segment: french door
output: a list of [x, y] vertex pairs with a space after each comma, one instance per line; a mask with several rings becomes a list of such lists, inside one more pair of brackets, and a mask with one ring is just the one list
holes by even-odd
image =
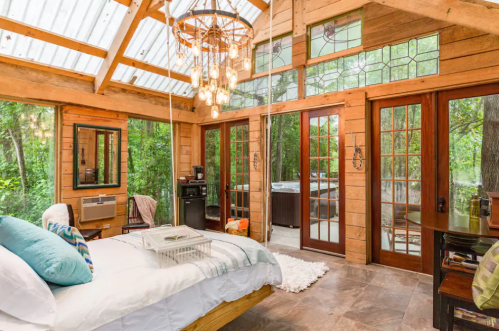
[[307, 112], [303, 112], [301, 116], [301, 144], [302, 148], [301, 165], [302, 210], [302, 243], [303, 247], [321, 250], [339, 254], [345, 254], [344, 185], [344, 141], [343, 122], [340, 107]]
[[225, 141], [226, 159], [226, 167], [225, 171], [226, 175], [225, 185], [226, 205], [226, 214], [231, 218], [238, 219], [245, 218], [249, 219], [249, 128], [249, 120], [243, 120], [241, 121], [226, 123], [226, 137]]
[[431, 273], [432, 233], [406, 220], [407, 214], [435, 209], [435, 194], [436, 164], [435, 156], [436, 126], [435, 110], [432, 106], [435, 98], [432, 94], [419, 95], [378, 101], [373, 102], [372, 117], [372, 197], [373, 262], [419, 272]]
[[210, 125], [202, 127], [202, 163], [207, 184], [207, 195], [205, 212], [206, 228], [212, 230], [223, 232], [228, 218], [238, 219], [243, 218], [249, 218], [249, 124], [248, 120]]
[[225, 209], [224, 176], [225, 172], [224, 161], [224, 142], [225, 132], [223, 123], [213, 125], [202, 127], [202, 163], [204, 171], [204, 177], [207, 183], [207, 194], [205, 212], [206, 228], [212, 230], [219, 231], [223, 231], [225, 224]]
[[483, 198], [488, 198], [487, 192], [499, 192], [499, 84], [492, 84], [440, 92], [438, 98], [438, 129], [439, 133], [438, 156], [439, 169], [438, 180], [438, 195], [443, 203], [443, 211], [463, 215], [469, 215], [469, 201], [473, 193]]

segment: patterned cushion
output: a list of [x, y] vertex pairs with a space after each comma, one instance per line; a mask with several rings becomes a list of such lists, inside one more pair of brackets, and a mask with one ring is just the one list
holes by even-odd
[[92, 260], [90, 256], [89, 250], [85, 240], [77, 228], [57, 223], [54, 223], [49, 221], [48, 226], [48, 231], [55, 233], [76, 249], [82, 256], [86, 262], [91, 271], [93, 272], [93, 265]]
[[489, 309], [493, 308], [498, 309], [499, 305], [499, 242], [496, 242], [484, 256], [477, 269], [473, 282], [472, 292], [474, 301], [477, 307], [481, 309]]

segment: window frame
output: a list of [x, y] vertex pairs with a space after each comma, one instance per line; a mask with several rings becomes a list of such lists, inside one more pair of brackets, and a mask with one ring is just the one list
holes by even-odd
[[[356, 12], [360, 13], [361, 20], [360, 29], [361, 27], [360, 36], [361, 34], [360, 40], [361, 42], [360, 47], [364, 46], [363, 45], [364, 39], [364, 8], [357, 8], [357, 9], [332, 17], [323, 20], [309, 25], [307, 27], [307, 61], [312, 60], [320, 62], [323, 62], [319, 60], [323, 57], [327, 57], [337, 53], [346, 51], [353, 48], [348, 48], [344, 50], [322, 55], [312, 58], [311, 57], [311, 44], [312, 40], [311, 35], [313, 28], [331, 21], [342, 18]], [[355, 46], [358, 47], [360, 46]]]
[[[256, 44], [253, 50], [252, 51], [252, 75], [259, 75], [263, 73], [268, 73], [270, 69], [271, 71], [275, 69], [281, 68], [286, 66], [286, 65], [275, 68], [274, 67], [270, 68], [270, 63], [273, 61], [269, 61], [269, 65], [268, 63], [269, 68], [268, 70], [264, 70], [260, 72], [255, 72], [256, 68], [256, 52], [259, 46], [263, 45], [267, 43], [270, 43], [270, 38]], [[284, 34], [282, 34], [274, 38], [272, 38], [272, 42], [282, 39], [286, 37], [294, 35], [292, 31], [291, 31]]]

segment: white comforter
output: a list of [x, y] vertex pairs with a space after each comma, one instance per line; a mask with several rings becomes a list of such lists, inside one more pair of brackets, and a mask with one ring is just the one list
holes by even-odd
[[[168, 324], [157, 326], [164, 330], [175, 330], [183, 328], [224, 301], [233, 301], [267, 284], [276, 285], [281, 283], [282, 278], [279, 266], [271, 254], [261, 245], [251, 239], [201, 231], [204, 235], [227, 245], [230, 249], [230, 253], [239, 260], [245, 255], [250, 264], [245, 263], [216, 277], [207, 277], [201, 268], [194, 264], [187, 264], [167, 269], [158, 269], [155, 252], [137, 248], [123, 241], [106, 239], [88, 242], [94, 265], [94, 278], [91, 283], [69, 287], [53, 287], [52, 291], [57, 301], [57, 315], [54, 330], [92, 330], [105, 325], [112, 326], [114, 321], [121, 321], [113, 324], [120, 325], [126, 316], [140, 316], [140, 311], [154, 304], [162, 303], [161, 308], [156, 304], [155, 310], [168, 309], [168, 298], [178, 294], [175, 298], [176, 306], [190, 307], [192, 311], [186, 312], [185, 316], [170, 316]], [[188, 291], [189, 288], [196, 288], [200, 302], [194, 302], [196, 295]], [[137, 325], [145, 326], [153, 316], [142, 316], [145, 320]], [[182, 293], [186, 293], [185, 298], [186, 302], [182, 303]], [[203, 291], [204, 284], [209, 287], [209, 291]], [[206, 298], [206, 295], [213, 296], [219, 293], [218, 297]], [[230, 280], [238, 277], [242, 282]], [[150, 330], [146, 327], [142, 330]]]

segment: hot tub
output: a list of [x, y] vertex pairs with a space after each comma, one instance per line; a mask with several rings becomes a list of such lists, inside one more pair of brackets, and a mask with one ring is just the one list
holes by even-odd
[[300, 182], [280, 182], [278, 183], [272, 183], [272, 222], [273, 224], [291, 227], [300, 227]]

